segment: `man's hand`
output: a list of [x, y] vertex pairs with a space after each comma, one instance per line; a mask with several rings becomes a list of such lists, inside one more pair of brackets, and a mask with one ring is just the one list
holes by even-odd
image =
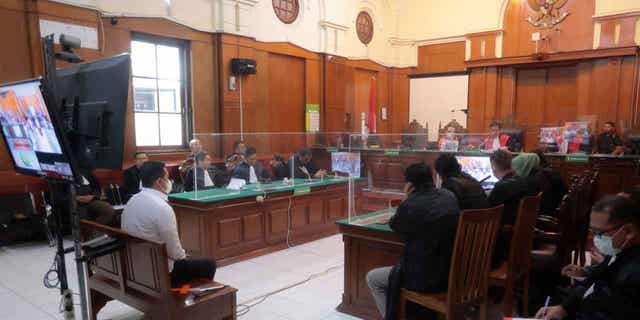
[[569, 264], [562, 269], [561, 274], [568, 277], [584, 277], [587, 275], [586, 274], [583, 268], [576, 265], [570, 264]]
[[566, 317], [567, 313], [562, 306], [554, 306], [552, 307], [544, 307], [539, 310], [536, 314], [535, 318], [537, 319], [550, 320], [560, 320]]
[[600, 263], [604, 262], [605, 258], [601, 253], [594, 248], [591, 252], [592, 265], [600, 264]]
[[327, 171], [322, 169], [320, 170], [318, 170], [314, 176], [314, 178], [321, 178], [327, 174]]
[[93, 195], [86, 195], [82, 196], [76, 196], [76, 201], [80, 203], [86, 204], [91, 202], [96, 197]]

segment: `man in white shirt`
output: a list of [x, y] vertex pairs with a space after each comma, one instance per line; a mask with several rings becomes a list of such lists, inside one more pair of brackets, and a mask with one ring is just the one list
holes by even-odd
[[123, 230], [131, 234], [142, 238], [165, 243], [169, 259], [170, 279], [173, 287], [177, 287], [194, 279], [201, 278], [213, 279], [216, 269], [216, 262], [208, 259], [188, 259], [186, 254], [180, 242], [175, 214], [172, 208], [168, 203], [168, 195], [172, 188], [172, 183], [163, 162], [149, 161], [141, 166], [140, 173], [143, 189], [129, 200], [122, 215], [121, 226]]

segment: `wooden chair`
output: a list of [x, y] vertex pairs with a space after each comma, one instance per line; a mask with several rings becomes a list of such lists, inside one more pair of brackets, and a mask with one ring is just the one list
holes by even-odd
[[526, 316], [528, 313], [529, 289], [529, 283], [531, 264], [531, 253], [536, 222], [540, 206], [542, 194], [523, 198], [520, 202], [518, 214], [513, 230], [509, 258], [500, 268], [491, 271], [489, 278], [490, 285], [505, 288], [504, 307], [504, 316], [511, 316], [513, 312], [513, 306], [516, 289], [521, 288], [523, 293], [523, 311]]
[[[236, 319], [236, 289], [227, 287], [195, 299], [195, 304], [188, 306], [184, 305], [188, 295], [171, 292], [166, 249], [165, 244], [151, 241], [136, 237], [120, 230], [88, 221], [82, 220], [81, 225], [81, 232], [85, 240], [104, 234], [123, 241], [124, 245], [122, 249], [116, 251], [89, 261], [88, 276], [89, 300], [91, 309], [90, 319], [95, 320], [99, 311], [109, 300], [117, 300], [145, 313], [145, 319]], [[195, 288], [220, 284], [209, 279], [199, 279], [189, 284]]]
[[490, 266], [502, 214], [503, 206], [479, 210], [466, 210], [461, 213], [458, 223], [450, 270], [448, 289], [447, 293], [431, 294], [421, 293], [402, 289], [400, 298], [399, 319], [406, 319], [406, 303], [410, 301], [445, 315], [447, 319], [463, 319], [466, 313], [474, 308], [479, 308], [479, 318], [483, 320], [487, 319], [487, 288]]

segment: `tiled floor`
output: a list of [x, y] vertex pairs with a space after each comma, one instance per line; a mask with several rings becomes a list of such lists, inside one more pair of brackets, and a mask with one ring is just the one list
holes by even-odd
[[[285, 320], [323, 320], [358, 319], [335, 311], [343, 291], [343, 244], [340, 235], [334, 236], [221, 268], [217, 272], [216, 279], [239, 289], [238, 296], [238, 304], [253, 303], [264, 294], [275, 291], [305, 280], [314, 275], [313, 279], [300, 285], [273, 295], [254, 307], [245, 315], [238, 318], [242, 320], [270, 320], [274, 319]], [[42, 244], [26, 244], [0, 248], [0, 320], [11, 319], [47, 320], [63, 318], [62, 314], [58, 313], [59, 297], [57, 289], [45, 289], [41, 279], [50, 266], [54, 255], [54, 249]], [[118, 302], [111, 302], [99, 313], [99, 319], [125, 320], [142, 318], [142, 314]], [[72, 255], [68, 255], [67, 260], [71, 288], [77, 293], [77, 279]]]

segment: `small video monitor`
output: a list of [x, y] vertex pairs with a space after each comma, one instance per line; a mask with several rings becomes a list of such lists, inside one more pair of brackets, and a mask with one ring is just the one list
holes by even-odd
[[494, 175], [491, 167], [490, 158], [487, 156], [456, 156], [459, 163], [461, 165], [462, 171], [471, 176], [478, 181], [479, 181], [484, 189], [493, 189], [493, 186], [499, 181]]
[[352, 177], [359, 178], [361, 175], [361, 160], [360, 153], [356, 152], [331, 152], [332, 164], [332, 171], [350, 175]]
[[17, 172], [35, 176], [74, 181], [74, 174], [70, 160], [63, 151], [64, 146], [52, 119], [40, 89], [41, 79], [36, 79], [10, 84], [0, 85], [0, 123], [4, 140], [10, 153]]

